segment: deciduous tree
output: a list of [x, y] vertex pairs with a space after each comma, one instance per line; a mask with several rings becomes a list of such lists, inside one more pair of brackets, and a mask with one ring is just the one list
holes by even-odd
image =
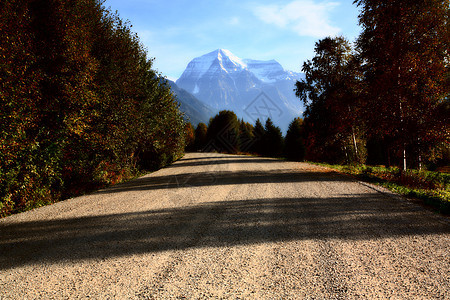
[[317, 160], [323, 160], [331, 162], [341, 162], [362, 161], [359, 146], [360, 127], [361, 121], [359, 117], [359, 97], [361, 86], [358, 71], [359, 64], [352, 52], [350, 44], [345, 38], [341, 37], [332, 38], [328, 37], [317, 42], [315, 49], [316, 54], [314, 58], [305, 62], [302, 69], [305, 73], [305, 79], [296, 83], [296, 94], [304, 103], [306, 107], [305, 115], [305, 128], [307, 136], [307, 153], [308, 159]]
[[104, 8], [99, 0], [9, 0], [0, 2], [0, 135], [0, 216], [38, 206], [80, 193], [96, 186], [117, 182], [134, 175], [138, 169], [156, 168], [171, 162], [182, 154], [184, 147], [184, 123], [176, 101], [164, 79], [152, 69], [152, 63], [137, 36], [131, 32], [131, 26]]
[[448, 70], [449, 66], [449, 0], [433, 0], [420, 1], [400, 0], [387, 1], [371, 0], [358, 0], [354, 2], [362, 9], [358, 20], [364, 29], [357, 41], [357, 48], [363, 61], [365, 80], [367, 87], [365, 95], [365, 118], [368, 122], [369, 133], [374, 136], [387, 136], [392, 143], [388, 147], [397, 150], [397, 155], [403, 157], [403, 169], [407, 167], [407, 152], [410, 158], [416, 156], [416, 161], [420, 161], [436, 145], [449, 140], [449, 117], [440, 117], [438, 110], [449, 94]]

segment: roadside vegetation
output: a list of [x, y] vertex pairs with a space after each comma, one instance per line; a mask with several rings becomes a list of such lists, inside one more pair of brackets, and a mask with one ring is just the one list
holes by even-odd
[[[450, 139], [450, 53], [449, 1], [406, 1], [400, 0], [384, 2], [365, 0], [359, 0], [354, 3], [360, 7], [359, 22], [363, 30], [353, 45], [342, 36], [324, 38], [316, 43], [315, 56], [303, 64], [306, 79], [296, 83], [296, 93], [306, 106], [304, 125], [306, 154], [305, 158], [310, 161], [328, 163], [332, 167], [361, 179], [377, 183], [401, 194], [423, 200], [441, 212], [448, 214], [450, 210], [449, 187], [450, 174], [431, 171], [450, 165], [449, 145]], [[388, 167], [374, 167], [380, 165]]]
[[410, 170], [404, 171], [400, 168], [396, 167], [373, 166], [361, 165], [336, 165], [321, 163], [316, 164], [338, 170], [340, 172], [351, 175], [360, 180], [382, 186], [392, 191], [410, 198], [422, 201], [423, 203], [431, 206], [437, 211], [444, 214], [450, 214], [450, 174], [423, 170]]
[[266, 119], [264, 125], [258, 118], [254, 125], [238, 119], [235, 113], [231, 111], [221, 111], [215, 117], [211, 118], [209, 124], [199, 123], [195, 129], [189, 122], [185, 129], [185, 136], [188, 137], [186, 141], [186, 151], [217, 152], [235, 154], [250, 154], [270, 157], [281, 158], [287, 157], [293, 160], [303, 160], [305, 151], [303, 137], [303, 119], [297, 118], [292, 121], [287, 132], [286, 137], [284, 137], [279, 127], [275, 126], [269, 117]]
[[105, 9], [100, 0], [7, 0], [0, 3], [0, 217], [48, 204], [131, 178], [144, 171], [161, 167], [180, 157], [184, 149], [184, 123], [176, 101], [164, 79], [152, 69], [152, 62], [136, 35], [131, 30], [131, 25], [121, 20], [118, 15]]
[[[304, 161], [306, 152], [305, 128], [303, 120], [299, 118], [292, 121], [285, 137], [281, 135], [279, 128], [274, 128], [269, 118], [264, 127], [258, 119], [254, 126], [241, 120], [239, 121], [234, 113], [229, 111], [223, 111], [210, 120], [210, 124], [217, 124], [212, 128], [203, 123], [198, 124], [196, 129], [189, 122], [186, 127], [186, 136], [190, 137], [187, 141], [187, 151], [219, 152], [223, 153], [252, 155], [278, 158], [296, 161]], [[383, 186], [392, 191], [410, 198], [418, 200], [444, 214], [450, 214], [450, 173], [425, 170], [425, 167], [436, 168], [435, 164], [428, 165], [421, 169], [412, 169], [404, 170], [398, 166], [373, 166], [362, 164], [344, 162], [336, 164], [312, 161], [313, 163], [335, 169], [343, 173], [351, 175], [360, 180]], [[218, 119], [222, 119], [222, 123], [218, 125]], [[236, 125], [230, 127], [230, 123]], [[229, 118], [233, 119], [231, 123]]]
[[[450, 52], [449, 1], [381, 1], [355, 0], [361, 10], [359, 21], [363, 31], [354, 43], [341, 36], [324, 38], [316, 42], [314, 58], [303, 63], [304, 80], [296, 82], [295, 93], [306, 107], [303, 117], [292, 120], [286, 135], [269, 118], [257, 120], [254, 125], [241, 120], [231, 111], [222, 111], [205, 124], [192, 125], [184, 122], [176, 100], [164, 78], [152, 69], [152, 62], [130, 25], [103, 7], [101, 0], [9, 0], [0, 3], [0, 137], [0, 217], [48, 204], [133, 177], [146, 171], [162, 167], [181, 157], [185, 151], [213, 151], [240, 154], [249, 154], [326, 163], [342, 171], [383, 185], [399, 193], [421, 199], [445, 213], [449, 211], [449, 175], [431, 171], [450, 164]], [[387, 167], [370, 167], [365, 165], [382, 165]]]
[[405, 170], [448, 163], [448, 153], [450, 138], [450, 97], [449, 1], [382, 1], [355, 1], [361, 10], [359, 21], [363, 30], [353, 45], [344, 37], [328, 37], [318, 41], [315, 48], [315, 56], [304, 63], [302, 68], [306, 78], [296, 83], [296, 94], [305, 103], [306, 160], [343, 164], [361, 164], [398, 166]]

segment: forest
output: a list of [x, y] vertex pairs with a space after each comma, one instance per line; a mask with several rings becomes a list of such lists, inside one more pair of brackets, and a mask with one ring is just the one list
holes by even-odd
[[449, 163], [449, 119], [450, 115], [449, 88], [450, 79], [449, 58], [449, 1], [380, 1], [360, 0], [355, 2], [360, 8], [359, 22], [363, 30], [355, 42], [351, 43], [342, 36], [324, 38], [316, 43], [315, 56], [304, 63], [302, 70], [306, 75], [306, 79], [296, 83], [296, 93], [306, 106], [305, 121], [307, 159], [335, 163], [352, 162], [376, 165], [399, 165], [404, 171], [408, 168], [434, 168], [439, 164], [444, 165]]
[[306, 107], [303, 117], [292, 120], [285, 137], [270, 119], [257, 121], [253, 124], [240, 120], [232, 111], [222, 111], [210, 120], [209, 124], [201, 123], [195, 128], [184, 120], [176, 99], [164, 77], [151, 68], [153, 62], [129, 23], [104, 7], [100, 0], [9, 0], [0, 3], [0, 134], [0, 217], [52, 203], [135, 177], [145, 172], [158, 169], [182, 157], [184, 151], [211, 151], [248, 154], [336, 164], [397, 166], [401, 169], [433, 169], [450, 165], [450, 139], [449, 120], [450, 114], [449, 1], [384, 1], [356, 0], [360, 10], [359, 22], [362, 30], [356, 41], [351, 42], [342, 36], [324, 38], [316, 42], [314, 57], [302, 64], [306, 79], [297, 82], [293, 90]]
[[131, 31], [131, 25], [121, 20], [118, 15], [105, 9], [99, 0], [10, 0], [0, 3], [0, 135], [0, 216], [30, 209], [74, 196], [134, 177], [142, 172], [164, 166], [181, 157], [184, 150], [184, 122], [176, 101], [164, 79], [152, 69], [152, 60], [140, 42], [138, 36]]
[[305, 148], [303, 119], [299, 118], [294, 119], [290, 124], [286, 136], [284, 137], [279, 127], [274, 124], [270, 118], [266, 119], [263, 124], [261, 120], [257, 119], [254, 125], [238, 118], [234, 112], [225, 110], [218, 113], [217, 115], [210, 119], [209, 124], [199, 123], [195, 129], [191, 123], [187, 123], [185, 127], [186, 145], [186, 151], [218, 152], [222, 153], [239, 154], [248, 154], [268, 157], [281, 158], [287, 158], [291, 160], [300, 161], [304, 160], [305, 154]]

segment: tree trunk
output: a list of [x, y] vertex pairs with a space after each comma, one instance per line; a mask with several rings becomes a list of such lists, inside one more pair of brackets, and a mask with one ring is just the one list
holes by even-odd
[[422, 161], [421, 148], [422, 150], [421, 146], [421, 142], [420, 137], [417, 138], [418, 154], [418, 166], [419, 170], [422, 170]]
[[359, 155], [356, 139], [354, 128], [353, 126], [352, 129], [352, 135], [355, 151], [355, 157], [357, 161], [358, 163], [359, 161]]
[[347, 147], [345, 146], [343, 146], [343, 148], [345, 155], [347, 163], [348, 164], [350, 164], [350, 162], [347, 151]]
[[[404, 118], [404, 113], [402, 105], [402, 98], [399, 90], [398, 92], [397, 90], [398, 96], [400, 114], [401, 137], [404, 139], [403, 141], [405, 141], [406, 129], [405, 131]], [[403, 142], [403, 171], [407, 171], [406, 151], [406, 144], [407, 143]], [[401, 68], [399, 64], [398, 69], [398, 73], [397, 78], [398, 76], [397, 86], [398, 84], [397, 89], [400, 89], [401, 83]]]
[[406, 153], [406, 147], [404, 144], [403, 149], [403, 171], [406, 171], [407, 170], [407, 166]]

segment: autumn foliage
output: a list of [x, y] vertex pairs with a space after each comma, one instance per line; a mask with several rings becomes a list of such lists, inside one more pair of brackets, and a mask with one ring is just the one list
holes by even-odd
[[177, 104], [167, 84], [152, 68], [152, 61], [128, 24], [123, 22], [118, 16], [105, 9], [98, 0], [10, 0], [0, 2], [0, 109], [0, 216], [28, 209], [82, 193], [89, 189], [117, 182], [133, 176], [140, 170], [161, 167], [179, 157], [183, 151], [185, 126]]
[[449, 100], [449, 49], [450, 35], [449, 12], [450, 2], [446, 0], [406, 1], [407, 0], [385, 1], [360, 0], [355, 2], [361, 7], [360, 22], [363, 30], [356, 43], [359, 55], [364, 63], [362, 67], [367, 90], [363, 96], [365, 103], [363, 113], [368, 125], [368, 133], [372, 136], [383, 136], [386, 144], [394, 156], [404, 156], [404, 161], [408, 160], [408, 165], [413, 166], [431, 154], [436, 145], [449, 142], [450, 135], [448, 110], [445, 114], [443, 107]]
[[448, 148], [450, 138], [449, 121], [450, 61], [449, 44], [450, 40], [449, 11], [450, 1], [429, 0], [423, 1], [396, 0], [392, 1], [366, 0], [356, 0], [360, 10], [359, 20], [362, 30], [353, 48], [343, 37], [325, 38], [316, 43], [315, 57], [304, 64], [303, 69], [307, 78], [297, 83], [297, 94], [306, 105], [305, 126], [307, 137], [307, 159], [337, 163], [365, 163], [366, 157], [370, 163], [401, 166], [404, 171], [408, 168], [419, 168], [427, 163], [432, 164], [442, 158]]

